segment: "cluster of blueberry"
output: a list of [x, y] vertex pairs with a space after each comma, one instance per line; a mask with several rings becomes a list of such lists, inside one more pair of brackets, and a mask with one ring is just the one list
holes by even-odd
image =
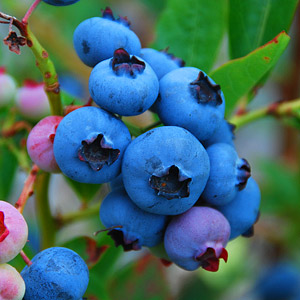
[[[187, 270], [194, 270], [199, 267], [212, 271], [218, 271], [220, 257], [227, 261], [226, 242], [241, 235], [250, 236], [259, 213], [260, 193], [259, 187], [250, 175], [250, 167], [246, 159], [240, 159], [234, 147], [232, 128], [224, 119], [225, 99], [220, 87], [203, 71], [193, 67], [184, 67], [183, 61], [163, 51], [151, 49], [141, 49], [139, 38], [130, 30], [128, 20], [122, 17], [115, 19], [110, 8], [103, 10], [103, 17], [96, 17], [83, 21], [74, 31], [74, 47], [83, 62], [93, 68], [89, 81], [89, 88], [92, 99], [101, 108], [92, 106], [78, 108], [64, 117], [51, 116], [40, 121], [30, 133], [27, 144], [29, 154], [34, 162], [46, 171], [55, 172], [60, 170], [67, 176], [78, 182], [97, 184], [110, 182], [112, 190], [103, 201], [100, 210], [100, 219], [117, 245], [122, 245], [125, 250], [137, 250], [144, 246], [152, 248], [162, 244], [163, 252], [160, 256]], [[156, 113], [164, 125], [150, 130], [132, 140], [130, 132], [119, 116], [133, 116], [141, 114], [149, 109]]]
[[13, 259], [20, 253], [27, 241], [28, 235], [28, 226], [22, 214], [13, 206], [5, 201], [0, 201], [0, 299], [8, 299], [12, 300], [27, 299], [81, 299], [87, 288], [89, 280], [89, 272], [86, 264], [82, 258], [76, 253], [70, 249], [59, 247], [49, 248], [37, 254], [32, 260], [30, 266], [26, 266], [22, 271], [20, 275], [15, 268], [6, 263]]

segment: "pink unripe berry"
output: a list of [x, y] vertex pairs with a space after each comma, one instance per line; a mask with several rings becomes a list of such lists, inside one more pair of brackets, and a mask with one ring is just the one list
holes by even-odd
[[40, 83], [30, 80], [26, 80], [23, 87], [19, 88], [16, 95], [16, 103], [19, 110], [22, 115], [30, 119], [37, 120], [49, 114], [50, 109], [47, 96], [44, 89], [44, 83]]
[[64, 117], [58, 116], [48, 116], [43, 119], [36, 124], [31, 131], [28, 137], [27, 142], [27, 147], [28, 153], [32, 161], [36, 164], [43, 170], [49, 172], [59, 172], [60, 170], [56, 162], [53, 152], [53, 142], [57, 127], [63, 118]]
[[0, 107], [7, 105], [9, 102], [13, 100], [16, 92], [16, 84], [13, 78], [9, 75], [5, 73], [5, 69], [4, 67], [0, 67]]
[[5, 201], [0, 201], [0, 264], [8, 262], [17, 256], [23, 248], [27, 241], [28, 235], [28, 227], [26, 221], [22, 215], [14, 206], [9, 203]]
[[13, 267], [7, 264], [0, 264], [0, 299], [3, 300], [19, 300], [23, 299], [25, 292], [25, 284], [23, 279], [17, 270]]

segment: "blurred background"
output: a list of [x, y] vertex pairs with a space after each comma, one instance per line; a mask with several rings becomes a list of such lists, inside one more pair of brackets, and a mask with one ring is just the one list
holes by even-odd
[[[87, 295], [88, 299], [149, 299], [153, 300], [166, 299], [192, 300], [205, 299], [295, 299], [288, 295], [296, 286], [300, 287], [300, 172], [299, 164], [300, 154], [300, 123], [268, 117], [254, 122], [239, 129], [236, 133], [235, 145], [239, 154], [250, 162], [253, 176], [260, 185], [262, 196], [259, 222], [254, 227], [255, 235], [249, 239], [240, 237], [230, 242], [227, 247], [229, 255], [228, 264], [222, 262], [217, 273], [206, 272], [202, 269], [191, 272], [184, 271], [174, 265], [166, 267], [146, 250], [136, 253], [122, 253], [121, 249], [114, 249], [104, 253], [102, 258], [91, 277], [91, 286]], [[60, 8], [41, 3], [30, 18], [31, 29], [48, 52], [56, 67], [62, 88], [68, 96], [69, 101], [86, 102], [89, 98], [87, 86], [89, 75], [92, 69], [84, 65], [77, 56], [72, 44], [73, 31], [79, 23], [88, 18], [101, 15], [101, 10], [109, 5], [117, 15], [127, 16], [131, 23], [131, 28], [139, 37], [143, 47], [153, 46], [160, 49], [170, 46], [170, 52], [180, 57], [180, 53], [173, 52], [172, 45], [162, 45], [157, 36], [157, 25], [162, 15], [167, 13], [168, 0], [129, 0], [123, 1], [81, 0], [77, 4]], [[300, 12], [297, 1], [286, 1], [296, 12], [291, 15], [289, 32], [291, 42], [263, 87], [257, 90], [249, 108], [256, 109], [277, 101], [297, 99], [300, 95]], [[79, 191], [61, 175], [52, 175], [50, 179], [49, 194], [51, 213], [56, 218], [61, 215], [71, 216], [88, 203], [82, 201], [84, 194], [89, 201], [88, 206], [95, 210], [101, 197], [107, 193], [108, 187], [104, 186], [85, 192]], [[11, 52], [2, 42], [0, 48], [0, 66], [5, 66], [7, 73], [14, 77], [19, 87], [25, 79], [43, 81], [30, 49], [23, 47], [19, 56]], [[87, 218], [75, 217], [58, 229], [55, 243], [77, 249], [75, 243], [82, 244], [82, 235], [92, 237], [92, 233], [100, 228], [98, 213]], [[7, 159], [8, 155], [2, 147], [0, 161], [2, 186], [0, 190], [0, 197], [14, 203], [19, 196], [27, 173], [14, 162], [9, 163]], [[28, 251], [33, 255], [40, 250], [39, 221], [35, 211], [34, 200], [30, 198], [24, 214], [30, 227]], [[0, 10], [21, 19], [32, 2], [31, 0], [1, 0]], [[214, 70], [230, 59], [227, 26], [213, 64], [208, 69]], [[263, 287], [270, 284], [272, 290], [278, 288], [285, 294], [284, 298], [280, 298], [278, 293], [268, 296], [262, 296], [265, 292]], [[132, 122], [143, 125], [148, 124], [151, 118], [147, 113], [140, 117], [132, 118]], [[0, 23], [0, 38], [7, 36], [8, 26]], [[100, 236], [98, 242], [112, 244], [105, 236]], [[23, 262], [16, 258], [15, 267], [22, 268]], [[184, 6], [192, 3], [178, 0], [176, 4]], [[283, 277], [273, 278], [277, 274], [287, 274]], [[225, 18], [229, 18], [229, 12], [225, 11]], [[274, 267], [270, 273], [264, 273]], [[195, 45], [200, 48], [206, 45]]]

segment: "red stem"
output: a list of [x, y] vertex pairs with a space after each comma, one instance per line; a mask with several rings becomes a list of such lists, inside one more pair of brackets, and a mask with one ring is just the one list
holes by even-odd
[[18, 200], [15, 204], [15, 206], [21, 214], [22, 213], [29, 197], [33, 194], [33, 188], [37, 175], [37, 173], [39, 170], [38, 166], [34, 164], [26, 180], [22, 191], [20, 196]]
[[22, 23], [27, 24], [28, 24], [28, 19], [33, 12], [36, 8], [38, 5], [42, 0], [35, 0], [33, 4], [30, 7], [26, 13], [23, 19], [22, 18]]
[[27, 256], [24, 252], [25, 251], [21, 250], [20, 254], [25, 263], [29, 266], [33, 265], [32, 264], [32, 262]]
[[25, 131], [30, 132], [32, 128], [31, 129], [31, 125], [28, 122], [24, 121], [17, 121], [19, 122], [15, 122], [10, 128], [2, 130], [1, 134], [6, 138], [14, 136], [16, 134], [22, 130], [27, 130]]

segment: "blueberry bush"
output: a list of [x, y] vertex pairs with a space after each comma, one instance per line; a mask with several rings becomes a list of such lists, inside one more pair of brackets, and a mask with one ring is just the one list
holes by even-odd
[[208, 1], [174, 0], [30, 0], [22, 1], [2, 0], [0, 6], [0, 87], [0, 298], [4, 299], [145, 300], [252, 299], [293, 300], [300, 299], [300, 224], [299, 220], [300, 210], [300, 13], [298, 0], [212, 0]]

